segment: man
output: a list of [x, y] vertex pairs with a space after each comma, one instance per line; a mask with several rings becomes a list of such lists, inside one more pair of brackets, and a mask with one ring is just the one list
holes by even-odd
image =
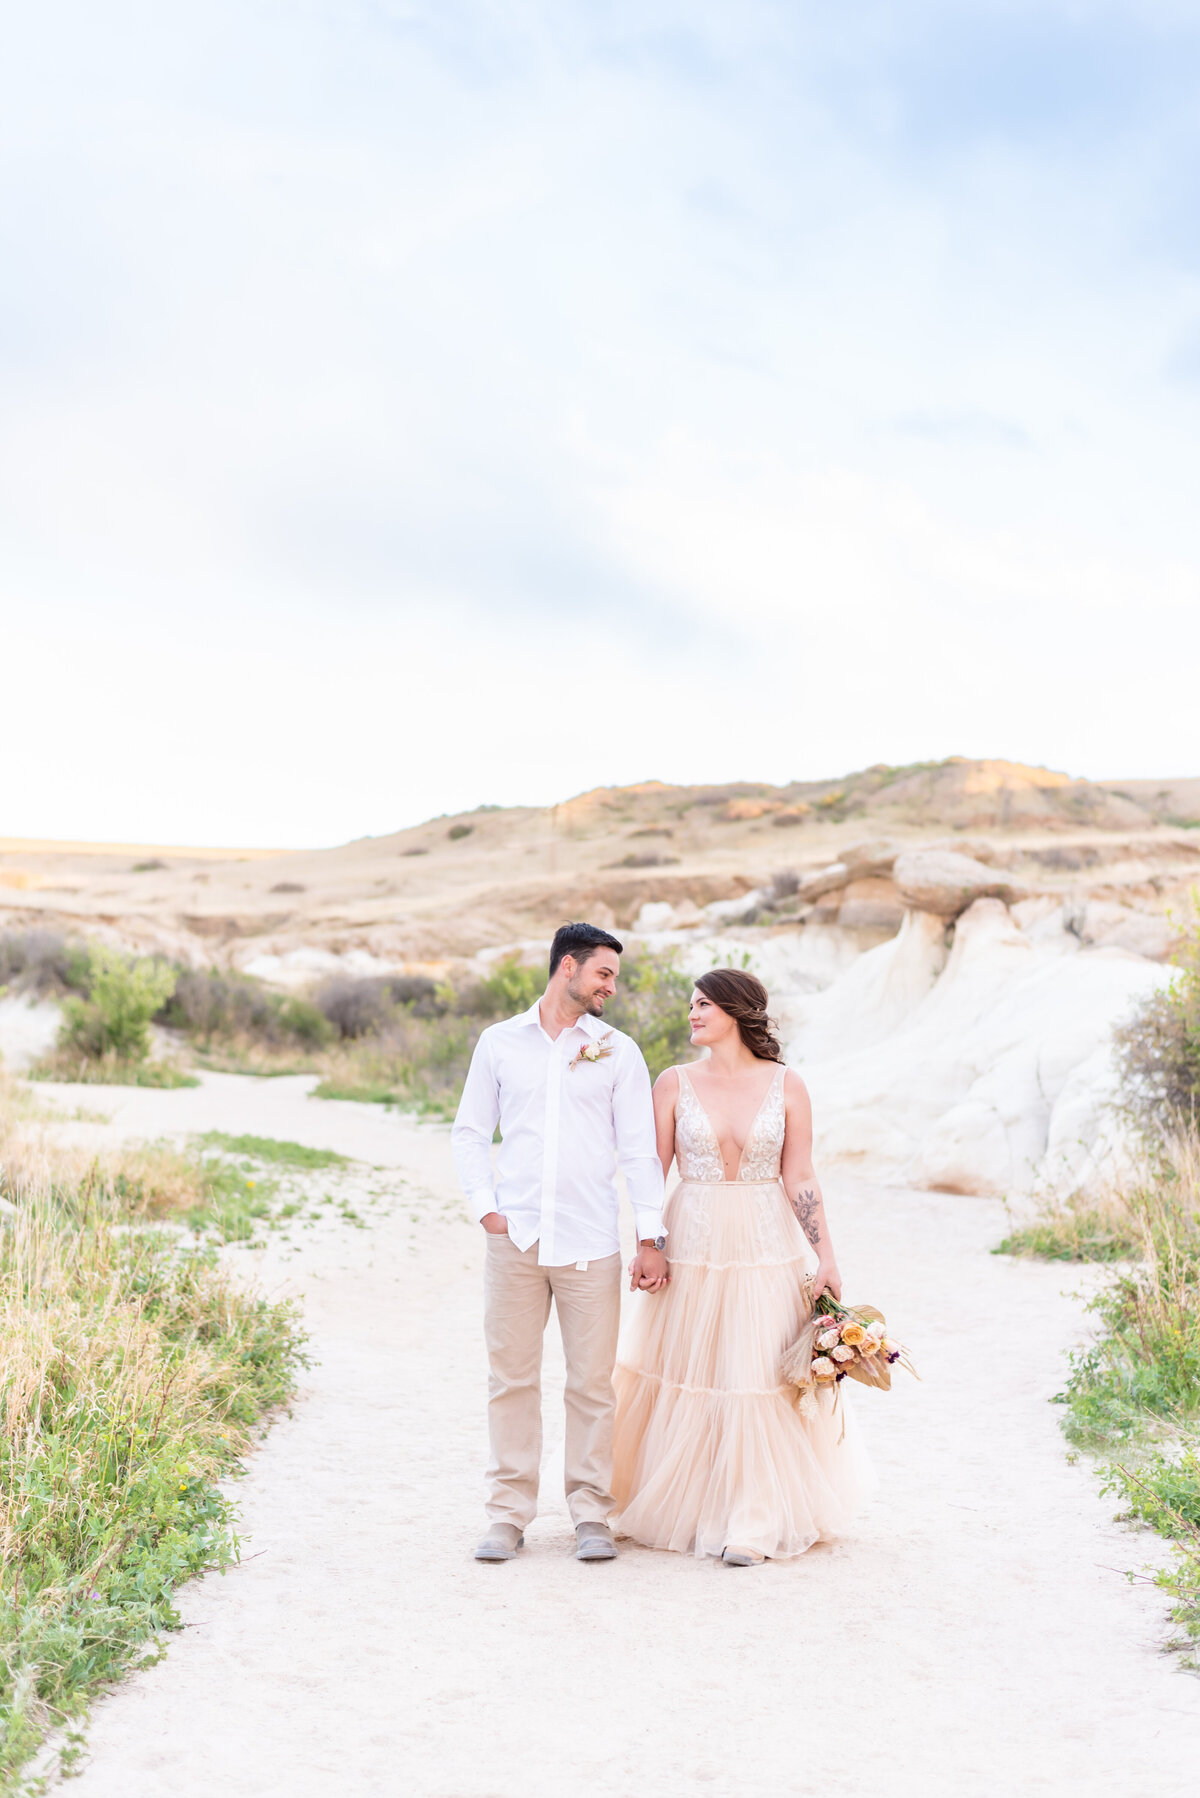
[[[581, 1560], [609, 1560], [617, 1554], [610, 1530], [614, 1368], [619, 1324], [620, 1270], [616, 1168], [624, 1170], [640, 1243], [630, 1270], [631, 1285], [657, 1292], [668, 1278], [662, 1217], [663, 1176], [656, 1150], [650, 1080], [643, 1057], [631, 1038], [602, 1023], [603, 1006], [615, 993], [623, 944], [586, 922], [562, 926], [553, 939], [546, 992], [527, 1012], [485, 1029], [476, 1046], [452, 1134], [460, 1183], [486, 1234], [485, 1333], [489, 1359], [489, 1527], [474, 1554], [481, 1561], [513, 1559], [536, 1512], [542, 1438], [540, 1385], [542, 1340], [552, 1298], [557, 1309], [566, 1360], [566, 1492]], [[491, 1148], [497, 1123], [502, 1136], [493, 1180]]]

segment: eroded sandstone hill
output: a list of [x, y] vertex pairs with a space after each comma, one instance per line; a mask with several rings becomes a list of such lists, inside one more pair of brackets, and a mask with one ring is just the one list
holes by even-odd
[[1142, 953], [1162, 955], [1170, 944], [1169, 914], [1200, 874], [1200, 779], [1096, 783], [1014, 763], [953, 759], [904, 767], [875, 766], [834, 781], [678, 787], [655, 782], [599, 789], [547, 808], [487, 808], [331, 849], [274, 853], [0, 842], [0, 926], [45, 925], [112, 935], [130, 946], [158, 949], [195, 964], [302, 970], [306, 951], [368, 957], [394, 965], [439, 965], [500, 944], [542, 938], [565, 917], [585, 915], [628, 930], [651, 904], [660, 921], [698, 922], [705, 908], [754, 894], [754, 928], [792, 932], [815, 920], [889, 935], [910, 903], [894, 878], [897, 853], [936, 843], [990, 868], [997, 892], [1010, 899], [1043, 894], [1077, 907], [1080, 933], [1121, 935]]

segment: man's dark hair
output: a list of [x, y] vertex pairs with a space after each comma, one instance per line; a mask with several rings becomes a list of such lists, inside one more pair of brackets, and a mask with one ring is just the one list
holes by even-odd
[[570, 955], [579, 963], [586, 962], [594, 951], [602, 947], [608, 948], [620, 955], [623, 951], [623, 944], [611, 934], [600, 928], [584, 922], [563, 924], [555, 933], [550, 952], [549, 973], [552, 977], [565, 956]]

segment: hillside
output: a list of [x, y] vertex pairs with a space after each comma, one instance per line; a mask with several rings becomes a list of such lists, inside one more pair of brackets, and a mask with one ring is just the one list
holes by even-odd
[[[264, 852], [0, 841], [0, 925], [100, 932], [201, 965], [255, 965], [268, 974], [278, 957], [300, 975], [307, 955], [363, 956], [395, 965], [435, 966], [505, 943], [543, 937], [563, 918], [584, 915], [629, 930], [646, 903], [671, 906], [674, 923], [700, 922], [700, 909], [768, 885], [781, 873], [792, 886], [866, 840], [900, 849], [942, 841], [1004, 871], [1019, 890], [1132, 908], [1160, 919], [1182, 897], [1200, 861], [1200, 780], [1093, 783], [1013, 763], [954, 758], [942, 763], [870, 768], [836, 781], [675, 787], [656, 782], [594, 790], [549, 808], [486, 808], [324, 851]], [[898, 924], [894, 896], [859, 881], [856, 890], [818, 908], [820, 919], [855, 924], [886, 933]], [[790, 918], [763, 916], [759, 922], [795, 929], [805, 918]]]

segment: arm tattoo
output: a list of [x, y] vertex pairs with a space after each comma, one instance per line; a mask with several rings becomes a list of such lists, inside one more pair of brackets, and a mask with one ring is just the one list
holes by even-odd
[[820, 1202], [814, 1188], [802, 1188], [795, 1199], [791, 1201], [794, 1212], [810, 1244], [816, 1249], [820, 1240], [821, 1228], [818, 1216]]

